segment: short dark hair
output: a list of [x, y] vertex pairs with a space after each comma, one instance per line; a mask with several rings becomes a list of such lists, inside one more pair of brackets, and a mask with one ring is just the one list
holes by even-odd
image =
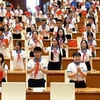
[[91, 24], [89, 23], [85, 25], [87, 26], [86, 27], [90, 26], [91, 28]]
[[34, 52], [37, 51], [43, 52], [42, 51], [41, 47], [35, 47], [34, 50]]
[[78, 52], [75, 52], [73, 55], [73, 57], [78, 56], [82, 57], [80, 56], [82, 55]]
[[93, 36], [93, 33], [91, 32], [87, 32], [87, 37], [90, 36], [94, 37]]

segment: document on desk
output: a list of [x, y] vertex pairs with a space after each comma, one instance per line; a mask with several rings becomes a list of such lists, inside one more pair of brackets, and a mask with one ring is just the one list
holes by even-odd
[[33, 88], [33, 92], [43, 92], [45, 88], [43, 87], [39, 88], [41, 87], [36, 87], [38, 88]]

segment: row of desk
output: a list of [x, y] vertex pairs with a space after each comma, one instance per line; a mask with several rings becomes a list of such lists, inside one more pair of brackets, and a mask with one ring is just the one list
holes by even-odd
[[[50, 83], [53, 82], [65, 82], [65, 78], [66, 80], [67, 78], [65, 74], [65, 70], [61, 70], [57, 71], [49, 71], [46, 77], [47, 85], [47, 87], [50, 87]], [[86, 79], [87, 87], [96, 88], [100, 88], [100, 80], [99, 82], [100, 76], [100, 71], [97, 71], [93, 72], [88, 72]], [[7, 81], [10, 82], [26, 82], [26, 71], [8, 71], [7, 77]]]
[[[43, 39], [43, 43], [44, 47], [47, 47], [51, 45], [51, 39]], [[20, 42], [21, 40], [22, 46], [23, 47], [25, 47], [25, 40], [21, 39], [19, 39]], [[100, 47], [100, 38], [98, 39], [96, 39], [97, 45], [97, 47]], [[77, 35], [75, 35], [79, 33], [74, 33], [73, 37], [75, 38], [70, 40], [76, 40], [77, 39]], [[15, 45], [16, 41], [18, 41], [17, 39], [13, 39], [13, 45]], [[99, 35], [98, 37], [100, 37]], [[79, 34], [80, 36], [80, 33]], [[98, 32], [98, 34], [99, 34], [99, 33]]]
[[[62, 70], [65, 70], [70, 62], [71, 63], [73, 61], [73, 58], [72, 57], [65, 58], [66, 57], [62, 58]], [[93, 62], [93, 68], [97, 70], [100, 70], [100, 66], [99, 65], [100, 65], [100, 57], [97, 57], [92, 59], [92, 62]], [[10, 70], [10, 59], [8, 57], [5, 57], [5, 62], [8, 65], [8, 69]], [[70, 54], [71, 54], [71, 52], [74, 52], [70, 50]], [[100, 52], [100, 51], [99, 51]], [[99, 54], [100, 54], [100, 53]]]
[[[75, 92], [76, 90], [75, 95], [75, 100], [100, 100], [100, 88], [85, 88], [81, 89], [76, 89]], [[34, 92], [30, 90], [31, 91], [27, 90], [29, 91], [26, 90], [26, 100], [33, 100], [31, 99], [36, 100], [42, 100], [40, 99], [45, 100], [50, 100], [50, 88], [49, 87], [47, 88], [42, 92]], [[1, 92], [0, 94], [0, 100], [1, 100], [2, 96], [1, 98]]]

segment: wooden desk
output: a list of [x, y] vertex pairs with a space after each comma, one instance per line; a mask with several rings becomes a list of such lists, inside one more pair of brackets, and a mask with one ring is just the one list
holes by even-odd
[[98, 57], [92, 59], [93, 69], [94, 67], [94, 69], [99, 71], [100, 69], [100, 65], [99, 67], [100, 63], [100, 57], [96, 58]]
[[[73, 57], [64, 58], [66, 57], [62, 58], [62, 70], [65, 70], [67, 67], [69, 63], [73, 62]], [[96, 58], [98, 57], [92, 59], [93, 64], [93, 68], [97, 70], [100, 70], [100, 65], [99, 67], [100, 63], [100, 57]]]
[[21, 41], [22, 47], [25, 47], [25, 40], [21, 39], [13, 39], [13, 44], [15, 47], [15, 43], [18, 41]]
[[86, 82], [88, 87], [95, 88], [100, 88], [100, 80], [99, 82], [100, 76], [100, 71], [95, 71], [97, 72], [88, 72], [88, 74], [86, 78]]
[[78, 48], [76, 47], [68, 47], [68, 57], [72, 57], [74, 53], [78, 51]]
[[[100, 100], [100, 88], [82, 88], [84, 89], [81, 88], [79, 89], [75, 89], [75, 100]], [[42, 100], [50, 100], [50, 88], [45, 88], [47, 89], [43, 91], [45, 92], [39, 92], [27, 91], [26, 94], [26, 100], [33, 100], [31, 99], [37, 100], [41, 100], [42, 97]], [[0, 100], [1, 100], [1, 92], [0, 94]]]
[[60, 70], [62, 71], [49, 71], [49, 73], [47, 75], [47, 87], [50, 87], [50, 83], [53, 82], [64, 82], [65, 78], [64, 74], [65, 76], [64, 71], [65, 70]]
[[[47, 87], [50, 87], [50, 83], [53, 82], [65, 82], [65, 70], [58, 70], [60, 71], [54, 70], [56, 71], [50, 71], [47, 75]], [[87, 74], [86, 81], [87, 87], [94, 88], [100, 88], [100, 80], [99, 82], [100, 76], [100, 71], [94, 71], [96, 72], [89, 71]], [[67, 72], [66, 71], [66, 73], [67, 73]]]
[[73, 62], [73, 57], [64, 58], [66, 57], [62, 58], [62, 70], [65, 70], [67, 67], [69, 63]]
[[[100, 39], [96, 39], [97, 46], [95, 47], [100, 47]], [[72, 40], [76, 40], [77, 42], [77, 39], [70, 39]], [[74, 33], [72, 34], [76, 34], [78, 33]]]
[[77, 37], [82, 37], [82, 33], [78, 33], [80, 32], [76, 33], [73, 33], [72, 36], [73, 39], [77, 39]]
[[44, 47], [52, 46], [51, 45], [51, 39], [43, 39], [43, 43]]
[[[75, 92], [76, 90], [75, 95], [75, 100], [100, 100], [100, 88], [85, 88], [81, 89], [76, 89]], [[34, 92], [30, 91], [26, 92], [26, 100], [32, 100], [33, 97], [34, 99], [35, 100], [40, 100], [42, 97], [42, 100], [50, 100], [50, 88], [48, 88], [43, 92]]]
[[[82, 37], [82, 33], [80, 32], [76, 33], [73, 33], [72, 36], [73, 39], [77, 39], [77, 37]], [[100, 39], [100, 33], [98, 33], [100, 32], [96, 33], [96, 39]]]
[[[68, 57], [72, 57], [73, 53], [79, 50], [77, 47], [68, 47]], [[100, 57], [100, 47], [96, 47], [96, 57]]]
[[10, 82], [26, 82], [26, 71], [11, 71], [9, 70], [7, 74], [7, 81]]
[[9, 70], [10, 70], [10, 58], [6, 57], [4, 58], [5, 60], [5, 64], [7, 65]]

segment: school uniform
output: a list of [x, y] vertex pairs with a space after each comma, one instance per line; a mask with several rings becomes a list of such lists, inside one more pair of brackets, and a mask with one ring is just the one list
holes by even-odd
[[9, 39], [8, 40], [9, 42], [12, 37], [12, 33], [9, 31], [6, 32], [3, 32], [4, 39], [5, 38]]
[[4, 43], [4, 39], [5, 39], [3, 35], [1, 38], [0, 36], [0, 54], [1, 52], [4, 56], [8, 56], [7, 51], [7, 49], [4, 45], [3, 47]]
[[[45, 83], [44, 74], [40, 69], [38, 69], [39, 66], [44, 69], [47, 69], [47, 63], [44, 59], [40, 58], [38, 61], [34, 58], [35, 59], [31, 59], [29, 60], [27, 65], [27, 69], [35, 68], [33, 72], [31, 74], [30, 72], [30, 77], [28, 81], [28, 87], [45, 87]], [[36, 70], [37, 69], [39, 70]]]
[[36, 23], [41, 21], [41, 20], [43, 13], [41, 10], [40, 11], [36, 11], [35, 13], [35, 17]]
[[81, 55], [81, 62], [84, 62], [86, 65], [89, 72], [91, 69], [90, 61], [89, 60], [92, 56], [92, 54], [90, 50], [88, 49], [84, 50], [80, 50], [78, 51]]
[[12, 19], [8, 18], [4, 18], [3, 23], [8, 25], [10, 29], [11, 27], [12, 29], [12, 25], [14, 22]]
[[[75, 88], [86, 88], [86, 85], [85, 80], [81, 75], [79, 72], [78, 74], [71, 78], [70, 79], [70, 83], [75, 83]], [[87, 72], [87, 68], [85, 64], [86, 63], [80, 63], [82, 62], [78, 63], [73, 62], [69, 64], [67, 68], [67, 72], [68, 74], [71, 73], [77, 72], [77, 66], [80, 67], [83, 72]]]
[[[84, 30], [83, 35], [84, 40], [87, 40], [87, 33], [89, 32], [85, 31]], [[93, 39], [96, 39], [96, 34], [95, 33], [91, 31], [93, 34]]]
[[49, 26], [47, 25], [40, 25], [38, 29], [39, 32], [43, 32], [42, 35], [43, 35], [43, 39], [48, 39], [49, 37], [49, 32], [48, 34], [49, 28]]
[[21, 9], [18, 10], [17, 8], [14, 12], [15, 14], [15, 16], [19, 16], [20, 20], [21, 22], [22, 20], [23, 10]]
[[59, 44], [62, 49], [61, 48], [62, 52], [62, 55], [63, 53], [62, 57], [66, 57], [66, 48], [62, 48], [63, 43], [64, 44], [67, 44], [68, 42], [66, 38], [65, 37], [65, 41], [61, 38], [59, 38]]
[[[37, 39], [38, 40], [31, 39], [29, 42], [29, 46], [33, 46], [34, 47], [38, 46], [42, 48], [43, 46], [43, 42], [42, 41]], [[32, 52], [31, 50], [29, 56], [32, 57], [34, 57], [33, 51], [34, 53], [33, 49]]]
[[[93, 46], [97, 47], [96, 46], [97, 44], [95, 40], [90, 40], [92, 41], [87, 40], [88, 45]], [[93, 48], [89, 48], [89, 49], [92, 53], [92, 57], [95, 57], [96, 56], [95, 51]]]
[[72, 17], [74, 18], [70, 18], [70, 22], [72, 29], [72, 31], [75, 31], [76, 29], [75, 24], [77, 23], [76, 18]]
[[[56, 37], [57, 33], [59, 27], [55, 26], [54, 28], [53, 35], [55, 35]], [[59, 28], [63, 28], [65, 35], [67, 34], [66, 31], [66, 29], [62, 26]]]
[[[61, 64], [62, 54], [62, 50], [57, 47], [58, 48], [48, 47], [46, 48], [46, 52], [50, 53], [49, 54], [49, 57], [48, 70], [60, 70], [61, 68]], [[51, 56], [53, 56], [53, 59], [51, 59]], [[52, 53], [54, 55], [51, 55], [51, 51]]]
[[53, 32], [55, 25], [54, 24], [56, 23], [54, 19], [50, 20], [49, 18], [47, 21], [47, 23], [49, 27], [49, 31], [52, 32]]
[[14, 57], [13, 64], [13, 69], [16, 70], [17, 69], [24, 70], [24, 66], [23, 59], [25, 59], [26, 58], [25, 51], [21, 50], [20, 51], [14, 50], [12, 53], [13, 59]]
[[35, 19], [36, 18], [32, 17], [30, 18], [26, 18], [26, 22], [25, 20], [26, 26], [25, 25], [26, 28], [26, 32], [30, 32], [31, 30], [31, 26], [32, 24], [36, 24]]
[[68, 24], [64, 27], [64, 24], [63, 27], [65, 28], [66, 32], [66, 37], [67, 39], [71, 39], [72, 36], [71, 33], [68, 32], [73, 29], [72, 25], [70, 23]]
[[28, 32], [26, 36], [28, 39], [28, 46], [29, 44], [29, 43], [32, 38], [33, 32], [31, 31], [29, 32]]
[[0, 22], [2, 22], [6, 14], [6, 9], [4, 8], [1, 9], [0, 7]]
[[[21, 39], [22, 37], [21, 33], [22, 25], [22, 23], [13, 23], [12, 27], [15, 28], [13, 35], [13, 39]], [[19, 25], [21, 28], [21, 29], [17, 29], [17, 25]]]

